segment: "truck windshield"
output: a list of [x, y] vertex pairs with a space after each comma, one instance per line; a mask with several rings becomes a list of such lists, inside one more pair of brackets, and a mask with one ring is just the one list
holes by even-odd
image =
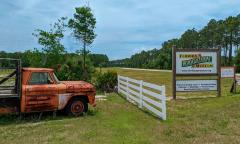
[[58, 84], [62, 83], [60, 82], [54, 72], [53, 74], [55, 81], [56, 79], [57, 84]]

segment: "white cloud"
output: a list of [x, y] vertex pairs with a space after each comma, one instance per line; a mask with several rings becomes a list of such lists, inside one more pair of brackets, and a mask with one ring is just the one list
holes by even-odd
[[[98, 36], [93, 45], [90, 49], [94, 52], [101, 53], [106, 53], [112, 59], [128, 57], [137, 52], [157, 47], [160, 47], [162, 42], [169, 39], [179, 37], [186, 29], [195, 27], [199, 29], [205, 25], [211, 18], [223, 19], [231, 15], [237, 15], [239, 11], [240, 0], [186, 0], [182, 1], [176, 0], [150, 0], [146, 1], [134, 0], [91, 0], [90, 4], [97, 19], [97, 27], [96, 31]], [[0, 29], [1, 33], [0, 38], [0, 50], [16, 51], [28, 49], [35, 47], [39, 47], [36, 42], [36, 39], [31, 35], [34, 30], [38, 28], [44, 29], [48, 29], [50, 24], [56, 21], [59, 17], [63, 16], [72, 17], [75, 7], [83, 5], [84, 1], [68, 0], [10, 0], [2, 0], [0, 6], [0, 20], [1, 18]], [[80, 47], [79, 43], [75, 43], [67, 34], [67, 39], [64, 39], [64, 43], [68, 50], [74, 51]]]

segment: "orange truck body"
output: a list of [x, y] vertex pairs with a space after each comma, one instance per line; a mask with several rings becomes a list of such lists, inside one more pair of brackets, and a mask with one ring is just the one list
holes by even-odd
[[[53, 111], [64, 110], [70, 102], [74, 99], [83, 99], [86, 103], [91, 105], [94, 107], [96, 106], [95, 99], [96, 90], [92, 84], [82, 81], [58, 81], [54, 73], [54, 69], [42, 68], [22, 68], [21, 73], [21, 95], [19, 99], [19, 104], [18, 106], [6, 108], [0, 108], [0, 113], [7, 113], [14, 112], [27, 113], [36, 112]], [[32, 73], [49, 73], [51, 84], [38, 84], [30, 85], [29, 83]], [[5, 101], [12, 104], [11, 98]], [[71, 109], [78, 108], [78, 104]]]

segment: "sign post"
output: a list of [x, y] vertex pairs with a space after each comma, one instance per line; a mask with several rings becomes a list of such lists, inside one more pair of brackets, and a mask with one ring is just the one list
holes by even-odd
[[[173, 69], [172, 68], [173, 74], [173, 99], [176, 99], [176, 92], [187, 92], [208, 91], [217, 91], [218, 96], [221, 96], [221, 69], [220, 65], [221, 63], [220, 58], [221, 56], [220, 49], [201, 49], [195, 50], [183, 49], [179, 49], [173, 48], [173, 65], [172, 63]], [[213, 76], [217, 78], [213, 79], [206, 79], [200, 80], [201, 79], [192, 80], [194, 79], [189, 79], [189, 77], [198, 77], [196, 76], [201, 76], [201, 78], [208, 76]], [[181, 80], [177, 80], [177, 76], [187, 77], [187, 79]]]
[[176, 99], [176, 49], [177, 48], [173, 47], [172, 54], [173, 59], [172, 60], [172, 80], [173, 78], [172, 84], [174, 85], [172, 85], [173, 99]]

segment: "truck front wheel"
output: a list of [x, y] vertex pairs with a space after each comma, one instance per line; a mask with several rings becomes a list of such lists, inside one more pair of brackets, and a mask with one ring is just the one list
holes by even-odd
[[66, 109], [68, 114], [74, 116], [79, 116], [83, 115], [83, 113], [88, 111], [88, 106], [87, 102], [83, 101], [85, 100], [80, 100], [76, 99], [76, 100], [71, 101], [67, 107], [67, 109]]

